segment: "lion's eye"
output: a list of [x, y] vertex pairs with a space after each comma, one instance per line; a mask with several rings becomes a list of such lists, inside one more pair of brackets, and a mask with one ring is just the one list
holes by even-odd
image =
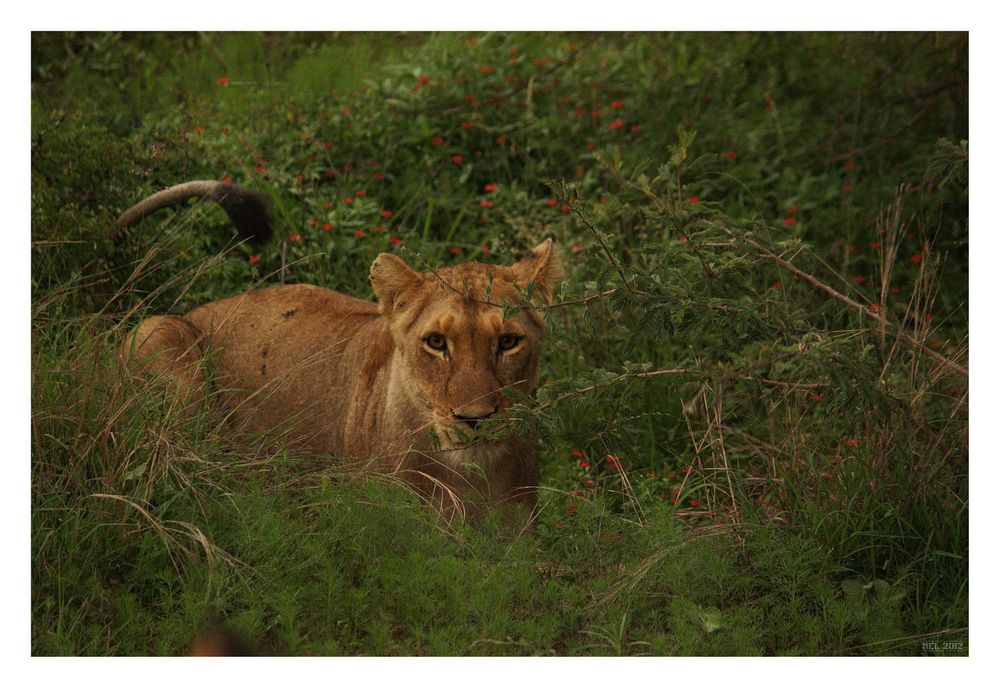
[[506, 351], [514, 348], [522, 340], [518, 335], [506, 334], [499, 337], [498, 347], [500, 351]]
[[425, 338], [425, 344], [432, 349], [438, 351], [445, 351], [447, 348], [447, 340], [442, 334], [434, 333]]

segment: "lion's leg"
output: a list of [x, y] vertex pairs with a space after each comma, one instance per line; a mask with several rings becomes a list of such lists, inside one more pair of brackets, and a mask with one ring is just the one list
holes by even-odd
[[172, 316], [154, 316], [143, 320], [121, 344], [119, 350], [120, 360], [144, 376], [156, 377], [163, 380], [185, 408], [194, 409], [205, 401], [205, 382], [203, 333], [185, 318]]

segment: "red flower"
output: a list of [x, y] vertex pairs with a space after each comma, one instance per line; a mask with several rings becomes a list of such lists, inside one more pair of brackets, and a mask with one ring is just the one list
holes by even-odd
[[506, 136], [501, 135], [496, 138], [496, 144], [502, 146], [506, 144]]
[[847, 247], [847, 252], [850, 254], [855, 254], [857, 250], [856, 246], [852, 245], [851, 245]]
[[687, 242], [688, 240], [688, 238], [684, 235], [683, 234], [678, 236], [678, 241], [683, 242]]
[[911, 255], [910, 260], [913, 264], [919, 264], [922, 260], [922, 255], [918, 253], [919, 254], [915, 254]]
[[879, 304], [874, 303], [869, 305], [869, 310], [875, 313], [876, 313], [880, 310]]
[[487, 65], [482, 65], [480, 68], [480, 72], [483, 74], [489, 74], [493, 72], [494, 70], [495, 69], [491, 66]]
[[194, 127], [193, 132], [196, 134], [200, 134], [204, 132], [205, 128], [202, 126], [198, 126]]
[[689, 498], [688, 503], [691, 507], [696, 507], [699, 505], [699, 501], [695, 499], [690, 499]]
[[700, 203], [700, 197], [693, 195], [686, 199], [688, 203], [694, 205]]
[[259, 255], [251, 255], [248, 260], [250, 264], [254, 264], [258, 262], [260, 258]]
[[865, 282], [867, 278], [863, 275], [855, 275], [853, 279], [853, 281], [857, 284], [861, 284]]
[[472, 121], [466, 120], [461, 123], [462, 128], [466, 128], [467, 129], [471, 128], [473, 125]]
[[548, 199], [547, 203], [550, 207], [554, 207], [558, 204], [558, 200], [555, 198], [552, 198]]
[[483, 200], [480, 204], [482, 208], [489, 208], [493, 206], [493, 202], [488, 200]]
[[790, 217], [786, 217], [783, 219], [783, 223], [787, 226], [792, 226], [794, 225], [796, 221], [794, 217], [788, 216]]
[[417, 82], [420, 84], [427, 84], [429, 81], [429, 77], [425, 75], [421, 75], [417, 77]]
[[852, 160], [848, 159], [842, 165], [843, 169], [852, 169], [856, 167], [856, 165]]
[[227, 175], [222, 178], [223, 183], [232, 183], [232, 177], [228, 175]]
[[264, 164], [259, 164], [254, 168], [256, 173], [260, 174], [266, 172], [266, 168]]
[[492, 252], [491, 251], [490, 247], [486, 244], [484, 244], [481, 248], [481, 252], [485, 254], [489, 254]]
[[364, 230], [359, 229], [354, 232], [354, 235], [358, 238], [364, 238], [366, 234], [365, 234]]
[[568, 213], [572, 211], [572, 207], [571, 206], [567, 204], [563, 204], [560, 208], [560, 212], [564, 213]]
[[813, 395], [812, 393], [812, 399], [815, 403], [816, 402], [820, 401], [822, 398], [822, 394], [818, 393], [814, 393]]
[[869, 249], [876, 250], [880, 249], [880, 243], [878, 242], [870, 242], [868, 245]]
[[460, 165], [464, 159], [462, 155], [460, 154], [455, 154], [451, 159], [452, 163], [456, 165]]
[[616, 109], [620, 108], [624, 105], [624, 101], [620, 100], [615, 100], [610, 103], [610, 107]]
[[383, 218], [389, 218], [393, 213], [389, 210], [384, 209], [380, 211], [380, 216]]
[[308, 223], [310, 227], [314, 227], [317, 226], [318, 222], [315, 218], [313, 218]]
[[923, 318], [925, 322], [929, 322], [933, 320], [934, 318], [933, 314], [930, 313], [926, 313]]
[[372, 178], [378, 181], [381, 181], [385, 179], [385, 177], [384, 173], [377, 171], [376, 171], [371, 174]]
[[901, 292], [900, 288], [898, 287], [892, 287], [890, 291], [891, 291], [892, 294], [897, 295]]
[[574, 450], [570, 453], [573, 458], [577, 458], [579, 459], [584, 457], [585, 455], [583, 451], [578, 450]]
[[567, 513], [568, 515], [572, 515], [577, 510], [577, 506], [575, 503], [571, 503], [567, 505]]
[[322, 143], [322, 147], [327, 150], [331, 150], [333, 147], [333, 143], [330, 141], [323, 141]]
[[593, 150], [596, 148], [596, 144], [591, 142], [587, 142], [586, 145], [587, 150]]
[[347, 197], [343, 199], [343, 203], [348, 204], [353, 204], [355, 198], [351, 197]]
[[775, 282], [770, 285], [771, 290], [772, 289], [777, 290], [781, 290], [783, 289], [783, 285], [779, 282]]
[[607, 455], [605, 458], [606, 463], [613, 468], [620, 469], [621, 467], [621, 463], [619, 457], [615, 455]]
[[593, 480], [589, 479], [585, 479], [583, 482], [583, 485], [588, 488], [593, 488], [594, 484]]
[[632, 125], [630, 128], [630, 133], [634, 133], [640, 130], [642, 126], [642, 125], [637, 123], [637, 124]]
[[330, 231], [333, 229], [333, 225], [330, 223], [324, 223], [323, 228], [324, 231]]
[[584, 244], [580, 242], [579, 242], [572, 244], [571, 249], [574, 252], [578, 252], [583, 250], [584, 248]]
[[228, 77], [222, 76], [216, 80], [216, 83], [223, 86], [227, 86], [229, 82], [229, 81]]
[[849, 193], [853, 190], [853, 186], [850, 184], [843, 184], [840, 190], [844, 193]]
[[738, 153], [734, 150], [728, 150], [725, 154], [726, 159], [730, 161], [734, 161], [738, 156]]
[[362, 197], [366, 196], [366, 191], [362, 190], [358, 190], [353, 194], [357, 197]]
[[449, 252], [454, 255], [459, 255], [462, 253], [462, 249], [458, 247], [453, 247], [449, 249]]
[[296, 233], [292, 233], [288, 237], [290, 241], [297, 242], [301, 241], [301, 237], [300, 235]]
[[438, 146], [443, 144], [443, 138], [440, 136], [435, 136], [431, 141], [433, 145]]
[[624, 127], [624, 121], [620, 119], [612, 122], [608, 125], [608, 129], [615, 130]]
[[786, 211], [786, 215], [795, 215], [799, 210], [797, 206], [790, 206]]
[[581, 460], [578, 465], [580, 466], [578, 467], [585, 469], [590, 467], [590, 463], [589, 462], [585, 460]]
[[489, 183], [484, 186], [484, 191], [488, 192], [492, 192], [496, 190], [499, 186], [495, 183]]
[[400, 237], [396, 236], [391, 236], [388, 241], [392, 244], [400, 244], [402, 241]]

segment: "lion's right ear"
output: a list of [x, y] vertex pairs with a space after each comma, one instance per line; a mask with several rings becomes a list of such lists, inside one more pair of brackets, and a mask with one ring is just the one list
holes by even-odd
[[380, 302], [383, 314], [387, 315], [391, 313], [395, 307], [402, 292], [406, 289], [419, 283], [422, 279], [421, 274], [413, 270], [399, 256], [388, 253], [381, 253], [376, 258], [370, 269], [370, 278], [374, 291]]

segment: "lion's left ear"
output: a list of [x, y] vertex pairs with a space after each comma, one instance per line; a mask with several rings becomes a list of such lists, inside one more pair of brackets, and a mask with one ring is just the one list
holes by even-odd
[[534, 282], [534, 293], [538, 295], [545, 304], [550, 303], [555, 292], [564, 275], [560, 258], [556, 252], [551, 239], [547, 239], [531, 250], [527, 256], [511, 267], [518, 285], [523, 288], [530, 282]]

